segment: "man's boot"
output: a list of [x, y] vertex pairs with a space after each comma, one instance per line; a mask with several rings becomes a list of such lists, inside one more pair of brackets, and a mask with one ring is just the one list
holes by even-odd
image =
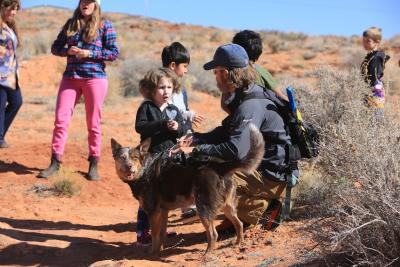
[[98, 173], [98, 169], [97, 166], [98, 162], [98, 158], [97, 158], [93, 156], [89, 156], [89, 160], [88, 158], [90, 165], [89, 163], [88, 178], [90, 180], [99, 180], [101, 179]]
[[60, 168], [61, 162], [56, 156], [52, 155], [51, 160], [51, 162], [48, 168], [39, 172], [38, 177], [41, 178], [47, 178], [53, 175], [58, 172], [59, 168]]

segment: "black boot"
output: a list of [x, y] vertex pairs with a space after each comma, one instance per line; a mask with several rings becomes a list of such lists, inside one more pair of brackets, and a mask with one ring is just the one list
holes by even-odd
[[93, 181], [94, 180], [100, 180], [101, 178], [98, 173], [98, 169], [97, 166], [98, 162], [98, 158], [97, 158], [93, 156], [89, 156], [89, 158], [88, 159], [90, 164], [89, 165], [88, 175], [88, 179]]
[[51, 159], [51, 162], [48, 168], [39, 172], [38, 177], [41, 178], [47, 178], [51, 176], [56, 173], [57, 173], [58, 169], [59, 170], [61, 163], [62, 162], [53, 155]]

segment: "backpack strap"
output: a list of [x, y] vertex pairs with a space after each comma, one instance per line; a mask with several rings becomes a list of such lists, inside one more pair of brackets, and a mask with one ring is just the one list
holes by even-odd
[[[287, 145], [285, 148], [286, 152], [286, 156], [285, 160], [287, 164], [286, 183], [285, 195], [285, 199], [282, 212], [282, 216], [279, 222], [289, 219], [291, 200], [291, 193], [293, 185], [291, 185], [292, 173], [293, 170], [297, 169], [297, 160], [301, 158], [300, 151], [296, 145]], [[288, 101], [282, 99], [271, 90], [263, 90], [263, 92], [253, 92], [246, 95], [245, 96], [242, 101], [245, 101], [251, 99], [268, 99], [276, 105], [279, 114], [283, 119], [284, 121], [288, 119], [288, 114], [281, 114], [287, 111], [287, 112], [291, 112]]]

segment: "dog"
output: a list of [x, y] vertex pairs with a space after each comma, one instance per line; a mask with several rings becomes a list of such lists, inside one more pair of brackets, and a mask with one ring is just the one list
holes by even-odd
[[135, 148], [123, 147], [115, 140], [111, 138], [111, 145], [117, 173], [120, 179], [129, 185], [134, 197], [139, 200], [139, 204], [149, 216], [152, 238], [151, 254], [157, 257], [165, 240], [168, 217], [168, 211], [195, 204], [201, 221], [206, 231], [208, 245], [205, 254], [214, 249], [218, 236], [214, 223], [217, 213], [222, 210], [224, 214], [234, 225], [237, 237], [236, 244], [240, 244], [243, 240], [243, 225], [237, 216], [236, 183], [230, 178], [234, 172], [239, 171], [249, 173], [255, 170], [259, 165], [264, 154], [264, 139], [257, 127], [251, 124], [250, 129], [251, 148], [243, 160], [236, 162], [228, 162], [218, 158], [211, 158], [198, 155], [183, 155], [179, 160], [169, 157], [168, 152], [164, 152], [153, 157], [149, 156], [148, 150], [151, 141], [147, 140]]

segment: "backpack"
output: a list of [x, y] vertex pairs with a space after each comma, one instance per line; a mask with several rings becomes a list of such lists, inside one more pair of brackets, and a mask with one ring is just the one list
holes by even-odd
[[293, 96], [292, 88], [287, 88], [289, 102], [281, 98], [271, 90], [263, 90], [263, 92], [256, 92], [247, 94], [242, 100], [243, 101], [250, 99], [268, 99], [274, 103], [280, 116], [283, 118], [286, 132], [291, 138], [292, 147], [289, 148], [287, 162], [296, 161], [302, 158], [312, 158], [317, 156], [319, 151], [318, 150], [319, 136], [315, 128], [311, 124], [304, 121], [303, 120], [300, 113], [297, 109]]

